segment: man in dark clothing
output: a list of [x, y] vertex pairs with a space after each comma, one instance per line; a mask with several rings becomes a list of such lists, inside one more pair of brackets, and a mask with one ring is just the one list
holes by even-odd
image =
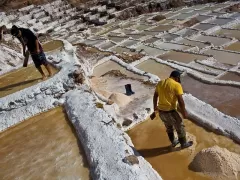
[[[11, 34], [14, 36], [18, 38], [22, 45], [23, 49], [23, 53], [24, 57], [28, 57], [29, 52], [35, 65], [35, 66], [41, 74], [43, 80], [47, 78], [46, 77], [41, 67], [41, 65], [44, 65], [47, 70], [49, 74], [50, 77], [52, 74], [50, 67], [50, 66], [43, 51], [43, 49], [40, 43], [37, 38], [31, 30], [23, 28], [18, 28], [17, 26], [13, 25], [11, 29]], [[27, 52], [26, 50], [26, 45], [28, 50]]]

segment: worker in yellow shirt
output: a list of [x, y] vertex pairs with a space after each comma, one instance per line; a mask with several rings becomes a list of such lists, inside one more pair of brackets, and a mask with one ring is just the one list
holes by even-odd
[[[178, 113], [177, 110], [177, 102], [178, 102], [183, 118], [185, 119], [187, 118], [187, 114], [184, 101], [182, 97], [183, 93], [183, 89], [182, 88], [180, 79], [181, 73], [179, 71], [175, 71], [171, 72], [170, 77], [164, 80], [162, 80], [157, 84], [153, 99], [154, 112], [158, 112], [161, 119], [164, 123], [169, 139], [171, 142], [173, 147], [174, 147], [179, 143], [181, 144], [181, 148], [185, 148], [189, 147], [194, 143], [191, 141], [187, 142], [186, 138], [186, 134], [184, 126], [182, 119]], [[174, 136], [174, 128], [176, 129], [178, 136], [178, 141]]]

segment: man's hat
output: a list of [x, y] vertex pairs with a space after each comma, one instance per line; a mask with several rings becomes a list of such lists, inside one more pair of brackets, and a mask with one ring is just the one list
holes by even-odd
[[17, 36], [19, 34], [19, 30], [17, 26], [13, 25], [11, 29], [11, 33], [13, 36]]
[[175, 70], [171, 72], [170, 77], [180, 77], [181, 76], [181, 72], [176, 70]]

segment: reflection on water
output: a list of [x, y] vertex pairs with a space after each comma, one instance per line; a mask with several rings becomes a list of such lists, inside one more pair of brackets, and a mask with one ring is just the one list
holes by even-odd
[[70, 124], [61, 107], [60, 107], [31, 118], [8, 130], [0, 134], [0, 165], [1, 169], [0, 174], [0, 179], [12, 180], [13, 179], [47, 179], [45, 180], [54, 179], [82, 179], [86, 180], [90, 179], [89, 172], [83, 152]]
[[[128, 133], [132, 140], [135, 147], [138, 151], [153, 167], [162, 177], [163, 179], [170, 180], [202, 180], [209, 179], [211, 178], [201, 175], [203, 174], [193, 172], [188, 169], [188, 166], [194, 156], [190, 156], [187, 150], [184, 150], [172, 152], [169, 147], [170, 143], [168, 139], [166, 131], [164, 125], [160, 120], [161, 119], [157, 118], [152, 121], [150, 120], [138, 125], [134, 128], [128, 132]], [[229, 139], [223, 136], [219, 136], [213, 133], [209, 132], [187, 120], [185, 120], [186, 131], [195, 136], [196, 138], [197, 144], [195, 148], [194, 157], [198, 152], [204, 148], [213, 147], [211, 146], [217, 145], [221, 147], [240, 154], [240, 146], [234, 143]]]

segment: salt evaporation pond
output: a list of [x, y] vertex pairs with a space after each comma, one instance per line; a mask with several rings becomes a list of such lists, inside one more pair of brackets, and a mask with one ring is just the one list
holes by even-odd
[[194, 54], [182, 52], [172, 51], [168, 52], [170, 53], [166, 53], [162, 55], [158, 56], [158, 58], [165, 60], [172, 60], [180, 62], [187, 63], [191, 62], [195, 60], [203, 60], [208, 58], [207, 56]]
[[207, 131], [191, 122], [190, 120], [184, 120], [186, 131], [192, 135], [196, 138], [196, 143], [194, 140], [194, 145], [188, 149], [182, 150], [181, 151], [176, 147], [175, 151], [171, 149], [170, 145], [165, 128], [162, 121], [158, 117], [153, 120], [148, 120], [138, 125], [129, 131], [127, 132], [131, 138], [134, 145], [137, 150], [152, 166], [161, 176], [163, 179], [172, 180], [181, 179], [208, 180], [213, 179], [203, 175], [189, 170], [188, 166], [195, 155], [200, 151], [205, 148], [211, 147], [217, 145], [223, 148], [226, 148], [231, 151], [240, 154], [240, 146], [236, 144], [231, 140], [223, 136], [220, 136], [213, 133]]
[[0, 179], [54, 179], [80, 179], [89, 180], [90, 176], [86, 159], [80, 143], [76, 136], [75, 132], [62, 107], [57, 108], [35, 116], [1, 133], [0, 134], [0, 147], [1, 145], [0, 154], [1, 154], [0, 159], [1, 168], [0, 175]]
[[143, 71], [151, 73], [157, 75], [160, 79], [164, 79], [169, 77], [170, 73], [174, 70], [171, 67], [161, 64], [155, 61], [155, 60], [150, 59], [148, 60], [147, 60], [137, 65], [136, 68], [137, 68]]
[[[24, 67], [19, 69], [5, 74], [1, 76], [0, 77], [0, 88], [1, 94], [0, 92], [0, 97], [3, 97], [18, 91], [34, 85], [35, 84], [42, 82], [42, 77], [41, 75], [35, 67], [34, 65], [28, 65], [28, 67]], [[57, 72], [57, 69], [53, 68], [55, 67], [50, 66], [53, 73], [54, 74], [58, 73]], [[43, 68], [42, 68], [45, 74], [48, 75], [48, 73], [44, 66]]]
[[223, 85], [225, 86], [210, 84], [204, 83], [189, 76], [185, 76], [182, 80], [183, 89], [187, 92], [190, 93], [197, 98], [211, 105], [216, 108], [223, 113], [240, 119], [240, 113], [239, 109], [240, 105], [240, 92], [239, 88], [235, 87], [232, 87], [228, 85]]

